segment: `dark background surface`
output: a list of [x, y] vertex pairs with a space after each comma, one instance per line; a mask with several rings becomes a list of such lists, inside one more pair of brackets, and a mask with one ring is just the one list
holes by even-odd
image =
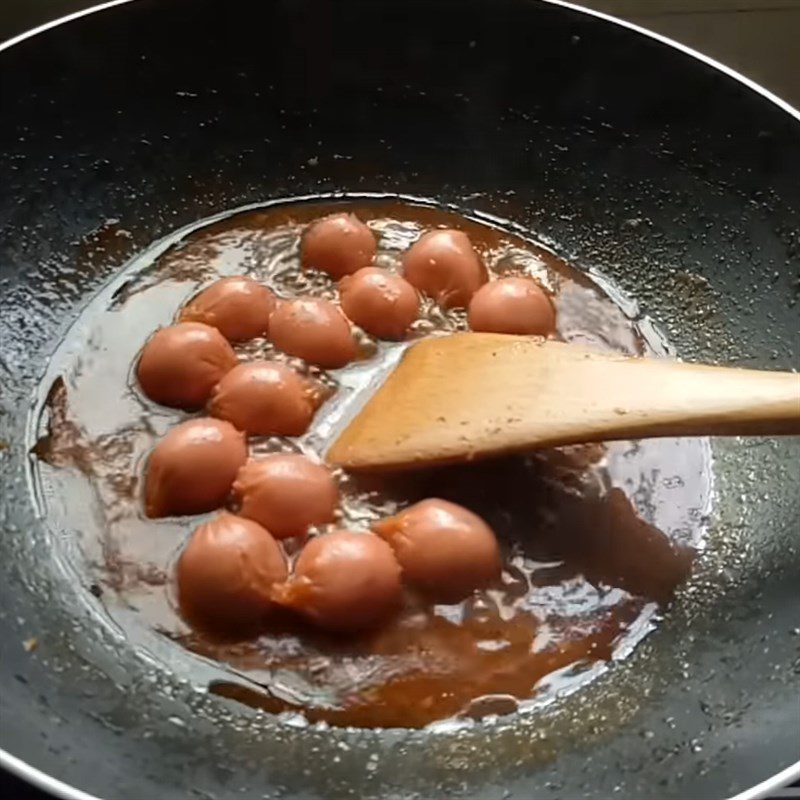
[[[755, 0], [657, 0], [585, 0], [585, 4], [630, 18], [640, 24], [681, 40], [722, 60], [758, 80], [794, 104], [800, 104], [800, 48], [796, 48], [796, 39], [800, 29], [800, 0], [759, 2]], [[3, 0], [0, 4], [0, 40], [47, 20], [91, 4], [83, 0]], [[0, 796], [36, 800], [45, 796], [10, 776], [0, 776]], [[775, 797], [800, 796], [785, 789]]]
[[32, 787], [28, 784], [7, 773], [0, 773], [0, 796], [17, 800], [50, 800], [50, 796], [43, 793]]
[[[796, 107], [800, 107], [800, 49], [796, 45], [800, 26], [800, 0], [573, 0], [577, 4], [615, 15], [662, 34], [694, 48], [741, 72], [786, 100]], [[0, 0], [0, 40], [77, 10], [97, 4], [100, 0]]]

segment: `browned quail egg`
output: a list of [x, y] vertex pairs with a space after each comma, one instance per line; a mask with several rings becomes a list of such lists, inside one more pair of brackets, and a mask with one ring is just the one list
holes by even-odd
[[210, 418], [200, 418], [187, 421], [172, 428], [158, 443], [149, 456], [145, 470], [145, 509], [148, 517], [198, 514], [214, 510], [225, 503], [237, 473], [247, 458], [246, 438], [228, 422]]
[[339, 284], [339, 291], [342, 309], [349, 318], [367, 332], [379, 338], [393, 340], [402, 339], [411, 324], [417, 319], [419, 311], [419, 300], [416, 290], [403, 278], [380, 268], [366, 267], [342, 279]]
[[205, 404], [213, 387], [237, 364], [237, 358], [229, 343], [217, 329], [204, 324], [193, 322], [183, 322], [158, 330], [144, 345], [136, 367], [137, 378], [144, 393], [152, 400], [162, 405], [190, 410], [200, 408]]
[[500, 577], [501, 561], [497, 540], [491, 528], [479, 517], [467, 509], [447, 501], [433, 498], [422, 501], [373, 526], [374, 531], [390, 544], [403, 570], [403, 578], [430, 597], [440, 602], [456, 602], [466, 597], [475, 590], [487, 587]]
[[548, 335], [554, 332], [556, 320], [554, 307], [542, 288], [531, 278], [509, 277], [490, 282], [479, 289], [473, 296], [468, 308], [468, 319], [471, 329], [475, 331], [524, 335]]
[[300, 436], [307, 430], [315, 412], [318, 394], [311, 383], [287, 365], [270, 361], [255, 361], [236, 366], [214, 388], [208, 408], [212, 416], [227, 420], [240, 430], [252, 435], [267, 435]]
[[324, 368], [336, 368], [344, 366], [357, 356], [357, 346], [346, 318], [334, 304], [326, 300], [312, 297], [301, 297], [281, 302], [271, 318], [270, 327], [270, 339], [277, 348], [288, 354]]
[[246, 276], [233, 276], [217, 280], [190, 300], [180, 313], [180, 320], [199, 322], [215, 327], [230, 341], [245, 341], [267, 334], [270, 316], [275, 307], [275, 296], [267, 287]]
[[403, 259], [404, 276], [406, 280], [422, 292], [430, 296], [446, 308], [466, 308], [473, 294], [487, 281], [487, 273], [481, 258], [474, 249], [467, 235], [460, 231], [448, 229], [429, 231], [408, 249]]
[[192, 535], [178, 561], [176, 571], [179, 606], [184, 617], [194, 627], [225, 635], [250, 634], [256, 631], [270, 610], [272, 590], [275, 584], [285, 581], [287, 574], [286, 558], [280, 546], [269, 532], [253, 521], [225, 512], [199, 526]]
[[311, 224], [301, 238], [301, 263], [304, 268], [314, 268], [328, 273], [336, 280], [372, 263], [376, 253], [376, 240], [369, 227], [353, 214], [339, 213], [318, 220]]
[[240, 514], [261, 524], [279, 539], [304, 535], [310, 526], [332, 522], [339, 500], [338, 488], [331, 472], [326, 466], [314, 462], [301, 454], [274, 454], [250, 461], [240, 469], [234, 484], [234, 494], [240, 504]]
[[306, 544], [297, 560], [293, 574], [283, 586], [276, 587], [275, 598], [277, 602], [302, 614], [323, 629], [341, 632], [354, 632], [372, 628], [389, 618], [399, 607], [402, 597], [400, 568], [390, 547], [374, 534], [339, 530], [314, 538]]

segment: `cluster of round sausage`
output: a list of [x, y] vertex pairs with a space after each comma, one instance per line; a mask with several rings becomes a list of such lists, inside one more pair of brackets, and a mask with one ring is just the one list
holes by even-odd
[[229, 505], [236, 513], [225, 512], [195, 529], [177, 564], [178, 599], [183, 616], [195, 627], [228, 632], [257, 629], [275, 605], [296, 611], [323, 629], [352, 632], [372, 627], [389, 617], [402, 603], [403, 581], [437, 602], [456, 602], [499, 578], [501, 563], [496, 538], [484, 521], [466, 509], [439, 499], [428, 499], [374, 525], [371, 533], [336, 530], [307, 540], [291, 570], [280, 540], [306, 537], [310, 528], [334, 523], [340, 497], [335, 477], [327, 467], [299, 454], [275, 454], [248, 460], [247, 435], [302, 436], [324, 396], [319, 384], [280, 361], [239, 362], [231, 344], [266, 336], [276, 349], [324, 369], [341, 368], [359, 355], [350, 322], [377, 338], [401, 340], [420, 313], [419, 291], [446, 308], [467, 308], [470, 328], [481, 331], [547, 335], [555, 329], [555, 311], [545, 292], [530, 278], [512, 277], [489, 281], [485, 266], [463, 231], [438, 229], [425, 234], [403, 254], [403, 276], [372, 266], [377, 244], [371, 229], [352, 214], [337, 214], [312, 222], [301, 238], [301, 266], [326, 272], [338, 282], [340, 306], [315, 296], [279, 299], [265, 286], [247, 277], [221, 278], [182, 307], [177, 324], [160, 329], [145, 344], [135, 369], [142, 392], [159, 404], [191, 411], [205, 408], [208, 414], [175, 426], [156, 444], [145, 465], [144, 508], [150, 518], [204, 513]]

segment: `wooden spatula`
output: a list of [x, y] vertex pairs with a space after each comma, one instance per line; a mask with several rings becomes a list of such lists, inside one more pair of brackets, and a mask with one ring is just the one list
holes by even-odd
[[657, 436], [800, 433], [800, 375], [689, 364], [661, 358], [635, 358], [590, 351], [575, 345], [496, 334], [466, 333], [426, 340], [410, 348], [394, 371], [332, 445], [327, 460], [352, 470], [382, 470], [461, 461], [480, 457], [575, 443]]

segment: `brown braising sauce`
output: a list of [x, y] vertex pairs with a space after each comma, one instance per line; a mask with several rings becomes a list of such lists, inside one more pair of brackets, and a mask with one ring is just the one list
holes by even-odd
[[[338, 474], [343, 506], [333, 527], [366, 530], [371, 523], [425, 497], [438, 497], [462, 504], [484, 518], [498, 535], [503, 551], [502, 583], [453, 605], [432, 605], [407, 589], [402, 613], [377, 631], [352, 637], [320, 633], [286, 612], [273, 618], [270, 629], [253, 639], [228, 642], [191, 629], [177, 613], [173, 583], [174, 563], [187, 536], [206, 516], [148, 520], [142, 509], [142, 463], [158, 438], [174, 425], [197, 414], [153, 405], [138, 389], [132, 367], [143, 343], [158, 326], [170, 324], [188, 299], [219, 276], [245, 274], [264, 283], [282, 299], [305, 293], [335, 301], [335, 284], [326, 274], [299, 270], [299, 237], [307, 222], [344, 207], [369, 224], [378, 239], [377, 266], [399, 271], [402, 253], [426, 230], [444, 226], [465, 231], [494, 276], [533, 276], [553, 294], [560, 339], [636, 355], [662, 355], [664, 346], [636, 316], [632, 305], [545, 248], [505, 230], [434, 207], [387, 200], [357, 199], [343, 203], [289, 203], [233, 214], [180, 235], [136, 259], [112, 285], [94, 299], [55, 356], [43, 390], [41, 436], [33, 449], [49, 518], [62, 529], [74, 532], [85, 560], [86, 583], [100, 588], [106, 609], [122, 626], [145, 625], [190, 651], [220, 662], [231, 674], [212, 691], [276, 712], [301, 711], [308, 719], [337, 725], [418, 727], [453, 717], [476, 718], [512, 712], [578, 686], [609, 660], [624, 657], [653, 626], [690, 569], [694, 553], [701, 546], [710, 502], [710, 452], [704, 440], [667, 440], [574, 447], [393, 477], [371, 478]], [[305, 437], [251, 437], [250, 454], [321, 451], [331, 432], [324, 427], [356, 391], [388, 370], [386, 355], [394, 346], [359, 334], [359, 360], [341, 370], [321, 370], [276, 352], [264, 337], [233, 346], [240, 361], [268, 358], [286, 361], [323, 386], [328, 398]], [[444, 310], [426, 299], [407, 339], [466, 329], [464, 310]], [[297, 542], [286, 541], [290, 559], [300, 550]]]

